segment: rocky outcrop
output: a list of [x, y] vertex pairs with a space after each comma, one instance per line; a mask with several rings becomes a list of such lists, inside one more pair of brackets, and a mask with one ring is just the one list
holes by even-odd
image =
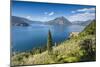
[[77, 37], [79, 34], [79, 32], [71, 32], [69, 37]]

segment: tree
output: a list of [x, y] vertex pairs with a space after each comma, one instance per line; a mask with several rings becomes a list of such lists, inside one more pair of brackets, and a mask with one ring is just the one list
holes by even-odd
[[96, 41], [91, 39], [87, 39], [85, 40], [82, 42], [81, 42], [80, 46], [81, 44], [81, 49], [85, 50], [83, 58], [86, 58], [85, 61], [88, 60], [86, 61], [91, 60], [95, 60], [96, 53], [94, 49], [95, 49], [95, 47], [93, 49], [93, 46], [95, 46], [96, 42], [94, 42]]
[[50, 31], [49, 29], [48, 35], [47, 46], [48, 54], [51, 54], [52, 52], [52, 44], [53, 46], [52, 40], [52, 36]]

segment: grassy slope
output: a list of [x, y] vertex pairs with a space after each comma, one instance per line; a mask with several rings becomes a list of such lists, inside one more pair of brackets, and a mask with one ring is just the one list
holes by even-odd
[[[95, 29], [95, 24], [96, 24], [94, 20], [92, 23], [85, 28], [83, 32], [80, 33], [78, 37], [72, 37], [68, 40], [65, 41], [58, 46], [54, 47], [53, 48], [52, 54], [50, 55], [48, 55], [48, 51], [47, 51], [37, 54], [31, 55], [33, 54], [27, 53], [21, 53], [16, 55], [12, 57], [12, 65], [22, 65], [37, 64], [44, 64], [59, 63], [64, 63], [71, 62], [86, 61], [90, 61], [95, 60], [95, 55], [92, 56], [92, 58], [87, 59], [88, 57], [86, 53], [87, 51], [83, 49], [82, 50], [82, 45], [79, 43], [81, 43], [85, 40], [90, 39], [93, 41], [91, 42], [95, 42], [95, 31], [96, 27]], [[94, 48], [92, 48], [95, 53], [95, 44], [96, 43], [94, 43], [92, 47], [94, 47]]]

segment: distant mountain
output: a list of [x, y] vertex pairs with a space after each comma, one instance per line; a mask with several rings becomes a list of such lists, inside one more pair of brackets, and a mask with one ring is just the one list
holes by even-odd
[[72, 24], [79, 25], [87, 26], [88, 25], [92, 22], [90, 21], [94, 21], [92, 20], [88, 20], [86, 21], [76, 21], [72, 22]]
[[63, 17], [58, 17], [54, 19], [44, 23], [47, 23], [45, 24], [56, 25], [71, 25], [71, 22], [64, 17], [62, 16]]
[[11, 20], [11, 24], [14, 26], [29, 26], [29, 23], [27, 23], [31, 21], [25, 18], [14, 16], [12, 16]]
[[30, 24], [45, 24], [41, 21], [29, 21], [31, 22], [27, 22]]
[[43, 24], [43, 22], [39, 21], [32, 21], [25, 18], [14, 16], [12, 16], [11, 20], [11, 24], [14, 26], [28, 26], [32, 24]]

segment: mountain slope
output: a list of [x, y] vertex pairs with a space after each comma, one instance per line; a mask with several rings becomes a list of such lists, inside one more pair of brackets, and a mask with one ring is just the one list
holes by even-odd
[[28, 22], [29, 22], [31, 21], [25, 18], [14, 16], [12, 16], [11, 19], [11, 24], [14, 26], [29, 26]]
[[11, 19], [11, 24], [14, 26], [28, 26], [32, 24], [45, 24], [43, 22], [39, 21], [35, 21], [29, 20], [25, 18], [14, 16], [12, 16]]
[[64, 17], [62, 16], [63, 17], [58, 17], [53, 20], [51, 20], [47, 22], [46, 23], [46, 24], [55, 25], [71, 25], [71, 22]]
[[96, 33], [96, 20], [94, 20], [87, 26], [86, 27], [80, 34], [90, 35], [89, 34], [95, 35]]
[[79, 25], [87, 26], [89, 24], [94, 20], [88, 20], [86, 21], [76, 21], [72, 22], [72, 24]]

